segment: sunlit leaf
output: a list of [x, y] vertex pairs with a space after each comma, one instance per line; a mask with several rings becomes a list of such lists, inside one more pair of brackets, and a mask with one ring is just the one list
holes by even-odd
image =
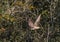
[[35, 9], [35, 7], [31, 5], [29, 6], [28, 6], [30, 10], [33, 9]]
[[9, 20], [9, 16], [11, 15], [8, 14], [3, 14], [2, 16], [8, 20]]
[[10, 21], [13, 22], [15, 21], [15, 18], [10, 18]]

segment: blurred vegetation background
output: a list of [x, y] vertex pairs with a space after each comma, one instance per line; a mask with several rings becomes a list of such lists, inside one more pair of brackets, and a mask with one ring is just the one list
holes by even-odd
[[[0, 0], [0, 42], [60, 42], [60, 0]], [[42, 14], [41, 19], [40, 23], [39, 23], [41, 27], [40, 28], [40, 29], [36, 30], [32, 30], [28, 29], [30, 28], [28, 25], [28, 20], [29, 18], [33, 19], [34, 22], [36, 19], [41, 13], [41, 16]]]

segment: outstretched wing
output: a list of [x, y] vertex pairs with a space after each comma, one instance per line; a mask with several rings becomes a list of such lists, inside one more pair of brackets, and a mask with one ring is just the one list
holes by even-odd
[[28, 24], [30, 27], [34, 27], [34, 25], [31, 19], [28, 20]]
[[34, 24], [36, 27], [40, 21], [41, 17], [41, 13], [36, 20]]

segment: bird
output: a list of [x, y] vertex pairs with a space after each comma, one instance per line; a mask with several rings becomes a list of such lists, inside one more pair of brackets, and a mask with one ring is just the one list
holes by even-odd
[[29, 18], [28, 23], [29, 27], [32, 27], [29, 29], [34, 30], [39, 29], [41, 27], [38, 25], [41, 19], [41, 13], [37, 18], [35, 22], [33, 24], [32, 19]]

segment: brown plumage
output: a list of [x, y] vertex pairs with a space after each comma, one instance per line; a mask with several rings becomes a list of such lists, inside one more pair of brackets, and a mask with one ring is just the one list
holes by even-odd
[[39, 29], [40, 27], [38, 25], [40, 21], [41, 17], [41, 14], [40, 14], [34, 23], [33, 23], [31, 19], [29, 19], [28, 23], [31, 28], [31, 30]]

